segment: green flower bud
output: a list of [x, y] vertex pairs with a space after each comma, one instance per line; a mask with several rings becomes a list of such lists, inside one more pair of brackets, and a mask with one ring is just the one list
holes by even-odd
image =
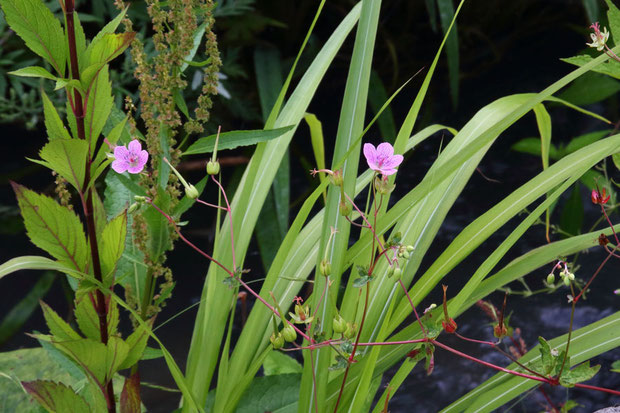
[[405, 251], [402, 253], [403, 259], [404, 257], [407, 261], [410, 257], [410, 256], [409, 252]]
[[415, 248], [412, 245], [408, 245], [407, 244], [406, 249], [408, 252], [412, 252]]
[[270, 338], [270, 340], [272, 344], [274, 349], [279, 349], [283, 347], [284, 343], [284, 339], [281, 333], [277, 333], [277, 337], [275, 333], [273, 333]]
[[206, 170], [208, 175], [215, 175], [219, 174], [220, 170], [220, 165], [218, 161], [216, 159], [215, 161], [211, 160], [207, 163]]
[[393, 276], [394, 274], [394, 281], [399, 281], [401, 279], [402, 273], [402, 269], [400, 268], [395, 268], [394, 271]]
[[185, 189], [186, 196], [189, 198], [194, 199], [198, 198], [199, 194], [198, 190], [191, 184], [189, 184]]
[[333, 325], [332, 325], [334, 333], [340, 334], [345, 332], [347, 328], [347, 324], [345, 320], [338, 314], [333, 318]]
[[332, 182], [335, 186], [342, 187], [343, 183], [343, 177], [342, 170], [339, 169], [334, 171], [332, 176], [331, 177]]
[[569, 272], [568, 274], [568, 278], [572, 281], [576, 278], [575, 277], [574, 273]]
[[347, 327], [344, 333], [344, 336], [348, 339], [354, 339], [357, 333], [357, 324], [355, 323], [347, 322]]
[[393, 266], [389, 266], [387, 270], [387, 276], [390, 277], [394, 274], [394, 272], [395, 268]]
[[146, 202], [146, 197], [144, 196], [135, 195], [134, 198], [135, 201], [139, 203], [143, 203]]
[[288, 324], [283, 328], [282, 332], [282, 336], [283, 336], [285, 341], [290, 342], [292, 342], [296, 340], [297, 336], [297, 334], [294, 328], [289, 324]]
[[319, 269], [321, 274], [326, 277], [330, 275], [331, 273], [331, 263], [325, 259], [323, 259], [320, 263]]
[[571, 282], [570, 278], [567, 276], [568, 277], [563, 277], [563, 282], [565, 286], [569, 287]]
[[127, 211], [128, 214], [131, 214], [139, 209], [141, 203], [135, 202], [134, 203], [130, 205]]
[[552, 285], [555, 283], [555, 274], [553, 273], [549, 273], [546, 280], [547, 282], [547, 284]]
[[343, 216], [348, 216], [351, 214], [352, 208], [351, 206], [344, 201], [341, 201], [339, 205], [340, 214]]

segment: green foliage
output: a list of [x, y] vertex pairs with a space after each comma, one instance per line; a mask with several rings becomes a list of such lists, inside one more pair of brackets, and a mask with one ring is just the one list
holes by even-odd
[[126, 242], [127, 220], [126, 210], [110, 220], [103, 229], [100, 240], [100, 252], [101, 262], [104, 284], [108, 285], [112, 285], [113, 279], [113, 275], [116, 269], [117, 264], [123, 253]]
[[250, 413], [262, 411], [268, 411], [282, 413], [290, 413], [297, 412], [297, 402], [299, 389], [301, 378], [301, 374], [279, 374], [261, 377], [257, 377], [252, 383], [245, 394], [240, 401], [236, 411], [241, 412]]
[[8, 73], [15, 76], [28, 77], [43, 78], [56, 81], [57, 77], [53, 75], [46, 69], [42, 67], [36, 66], [30, 66], [13, 71]]
[[84, 191], [85, 170], [89, 152], [88, 142], [76, 139], [54, 139], [49, 142], [40, 150], [39, 155], [43, 161], [33, 160], [32, 161], [47, 167], [56, 172], [65, 179], [81, 193], [85, 192]]
[[24, 382], [23, 385], [26, 391], [30, 394], [48, 411], [54, 413], [58, 412], [79, 411], [92, 411], [93, 408], [80, 396], [72, 389], [61, 383], [39, 380], [31, 382]]
[[0, 5], [5, 14], [6, 20], [11, 27], [24, 41], [27, 47], [50, 63], [58, 73], [60, 77], [64, 77], [67, 52], [65, 42], [65, 37], [59, 22], [52, 14], [48, 8], [39, 0], [1, 0]]
[[[221, 133], [219, 137], [218, 150], [233, 149], [240, 146], [250, 146], [262, 142], [266, 142], [280, 137], [293, 129], [296, 126], [287, 126], [274, 129], [266, 130], [252, 130], [236, 131]], [[215, 145], [217, 135], [211, 135], [199, 139], [188, 148], [183, 154], [186, 155], [209, 153], [213, 152]]]
[[[95, 306], [95, 297], [93, 293], [86, 293], [78, 291], [75, 301], [75, 317], [80, 330], [84, 336], [92, 340], [101, 341], [100, 321], [99, 320], [98, 312]], [[108, 336], [112, 336], [117, 334], [117, 329], [119, 321], [119, 311], [115, 302], [107, 300], [107, 315], [106, 315], [108, 330]], [[54, 336], [57, 335], [49, 328]]]
[[35, 245], [41, 248], [60, 261], [79, 271], [84, 271], [88, 262], [86, 238], [79, 219], [74, 212], [60, 205], [50, 198], [33, 192], [18, 184], [11, 183], [16, 194], [28, 236]]
[[43, 90], [42, 95], [45, 125], [49, 141], [57, 139], [69, 139], [71, 138], [60, 117], [54, 105]]
[[265, 376], [288, 374], [300, 374], [302, 371], [302, 366], [293, 358], [279, 351], [271, 351], [264, 360], [263, 368]]

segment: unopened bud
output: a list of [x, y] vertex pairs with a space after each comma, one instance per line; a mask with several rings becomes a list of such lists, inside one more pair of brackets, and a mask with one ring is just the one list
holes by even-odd
[[274, 349], [279, 349], [283, 347], [284, 343], [284, 339], [281, 333], [273, 333], [270, 338], [270, 340], [272, 344]]
[[338, 169], [333, 172], [333, 175], [331, 175], [332, 182], [335, 186], [342, 187], [343, 183], [343, 175], [342, 170]]
[[552, 285], [555, 283], [555, 274], [553, 273], [549, 273], [546, 280], [547, 282], [547, 284]]
[[357, 332], [357, 324], [355, 323], [347, 322], [347, 327], [344, 333], [344, 336], [348, 339], [352, 339], [356, 336]]
[[283, 336], [285, 341], [290, 342], [292, 342], [296, 340], [297, 336], [297, 334], [294, 328], [289, 324], [287, 326], [283, 328], [282, 332], [282, 336]]
[[129, 207], [127, 211], [128, 214], [131, 214], [139, 209], [140, 205], [139, 203], [135, 202], [129, 206]]
[[206, 170], [208, 175], [215, 175], [219, 174], [220, 170], [220, 165], [218, 161], [216, 159], [215, 161], [211, 160], [207, 162]]
[[323, 259], [320, 263], [319, 269], [321, 274], [326, 277], [330, 275], [331, 273], [331, 263], [325, 259]]
[[402, 257], [407, 260], [411, 257], [410, 256], [409, 252], [405, 251], [402, 253]]
[[568, 274], [568, 278], [572, 281], [576, 278], [575, 277], [574, 273], [569, 272]]
[[395, 268], [394, 271], [393, 276], [394, 274], [394, 281], [399, 281], [401, 279], [402, 273], [402, 269], [400, 268]]
[[395, 184], [391, 184], [387, 179], [383, 179], [377, 176], [375, 179], [375, 188], [379, 194], [387, 195], [390, 194], [394, 189], [395, 188]]
[[387, 276], [390, 277], [394, 274], [394, 270], [395, 270], [394, 266], [389, 266], [387, 270]]
[[189, 185], [185, 187], [185, 192], [187, 197], [193, 199], [194, 199], [198, 198], [199, 194], [198, 190], [191, 184], [189, 184]]
[[412, 252], [415, 248], [412, 245], [408, 245], [407, 244], [406, 249], [408, 252]]
[[569, 287], [571, 283], [571, 281], [569, 277], [563, 277], [563, 282], [565, 286]]
[[338, 314], [333, 318], [333, 322], [332, 326], [334, 333], [340, 334], [345, 332], [347, 328], [347, 324], [345, 320]]
[[143, 203], [146, 202], [146, 197], [144, 196], [135, 195], [134, 198], [135, 201], [139, 203]]
[[350, 215], [352, 210], [352, 207], [344, 201], [341, 201], [339, 205], [340, 214], [345, 217]]

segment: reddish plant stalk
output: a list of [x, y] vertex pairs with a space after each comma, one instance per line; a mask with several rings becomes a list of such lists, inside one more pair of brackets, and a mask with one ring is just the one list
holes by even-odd
[[[103, 283], [94, 216], [93, 195], [94, 187], [90, 186], [86, 195], [86, 201], [83, 205], [93, 265], [94, 278], [98, 281]], [[74, 14], [75, 10], [75, 0], [66, 0], [64, 11], [66, 20], [68, 44], [70, 57], [71, 77], [76, 80], [80, 80], [75, 32]], [[104, 295], [101, 289], [96, 289], [97, 302], [96, 309], [98, 317], [101, 340], [102, 344], [107, 344], [108, 339], [107, 309]], [[81, 94], [74, 88], [74, 103], [72, 107], [76, 121], [76, 126], [79, 139], [86, 140], [84, 120], [84, 107]], [[112, 380], [111, 377], [106, 385], [106, 391], [103, 392], [106, 400], [109, 413], [116, 413], [116, 407]], [[89, 141], [87, 158], [85, 168], [85, 175], [84, 188], [88, 187], [91, 173], [91, 149]], [[83, 194], [80, 195], [83, 200]]]

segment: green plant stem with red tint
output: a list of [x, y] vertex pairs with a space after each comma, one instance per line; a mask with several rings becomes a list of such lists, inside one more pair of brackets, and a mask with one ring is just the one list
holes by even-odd
[[[80, 192], [85, 217], [92, 259], [94, 278], [99, 282], [103, 282], [97, 237], [94, 217], [93, 198], [94, 187], [90, 185], [91, 167], [91, 154], [93, 149], [89, 143], [89, 147], [85, 168], [85, 178], [83, 187], [88, 189], [87, 195]], [[74, 15], [75, 11], [75, 0], [66, 0], [63, 9], [65, 16], [70, 62], [71, 78], [79, 81], [80, 77], [76, 44]], [[104, 295], [101, 289], [96, 289], [96, 310], [98, 317], [101, 342], [107, 345], [108, 337], [107, 309]], [[84, 120], [84, 104], [80, 92], [74, 88], [74, 100], [71, 106], [76, 119], [76, 127], [79, 140], [86, 140]], [[109, 380], [102, 389], [107, 405], [108, 413], [116, 413], [116, 407], [112, 379]]]

